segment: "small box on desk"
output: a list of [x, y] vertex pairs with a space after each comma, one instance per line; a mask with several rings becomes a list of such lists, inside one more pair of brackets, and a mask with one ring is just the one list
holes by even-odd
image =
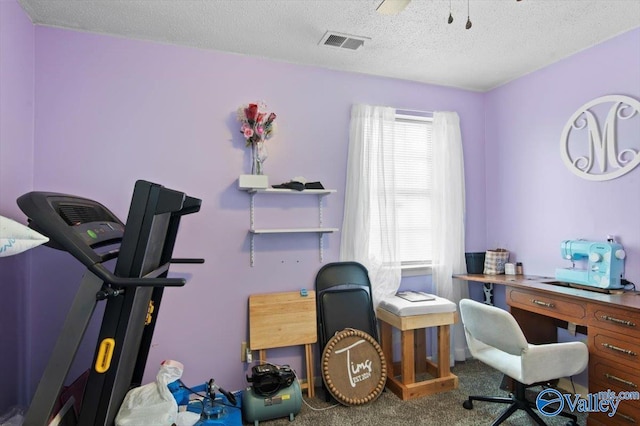
[[268, 175], [254, 175], [240, 175], [238, 181], [238, 185], [239, 189], [263, 189], [268, 188]]

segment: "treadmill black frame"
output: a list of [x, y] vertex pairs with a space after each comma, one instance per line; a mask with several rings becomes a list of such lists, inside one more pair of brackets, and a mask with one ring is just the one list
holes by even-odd
[[[92, 258], [75, 256], [88, 267], [79, 289], [25, 419], [25, 426], [47, 424], [76, 352], [90, 320], [98, 300], [108, 294], [101, 327], [79, 414], [78, 425], [112, 425], [126, 393], [141, 382], [165, 286], [182, 286], [186, 280], [167, 277], [181, 216], [199, 211], [201, 200], [147, 181], [139, 180], [135, 185], [124, 233], [118, 255], [114, 273], [109, 272], [100, 262], [90, 264], [84, 260]], [[112, 338], [115, 342], [113, 354], [106, 372], [95, 371], [101, 341]], [[47, 226], [39, 226], [43, 231]], [[153, 303], [153, 313], [149, 308]]]

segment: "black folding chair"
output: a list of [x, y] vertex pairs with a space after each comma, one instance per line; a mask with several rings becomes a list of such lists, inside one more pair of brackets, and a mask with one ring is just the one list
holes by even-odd
[[[357, 262], [335, 262], [323, 266], [317, 274], [315, 284], [317, 310], [318, 340], [321, 352], [329, 341], [336, 333], [348, 328], [360, 330], [370, 335], [379, 343], [377, 320], [373, 306], [371, 285], [367, 269], [361, 264]], [[323, 384], [326, 401], [330, 400], [329, 394]]]

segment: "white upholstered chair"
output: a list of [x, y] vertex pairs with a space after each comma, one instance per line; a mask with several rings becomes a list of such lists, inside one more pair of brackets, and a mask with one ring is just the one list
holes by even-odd
[[[473, 357], [508, 376], [514, 380], [514, 388], [511, 397], [470, 396], [462, 405], [467, 409], [473, 409], [473, 400], [505, 403], [510, 405], [492, 425], [498, 425], [519, 409], [524, 410], [539, 425], [546, 424], [534, 410], [535, 403], [525, 398], [525, 388], [536, 383], [546, 383], [559, 378], [572, 376], [584, 370], [588, 362], [588, 348], [583, 342], [570, 342], [535, 345], [528, 343], [521, 329], [513, 316], [505, 310], [468, 299], [462, 299], [460, 303], [460, 313], [470, 351]], [[559, 415], [569, 418], [571, 423], [576, 424], [576, 415], [560, 411]]]

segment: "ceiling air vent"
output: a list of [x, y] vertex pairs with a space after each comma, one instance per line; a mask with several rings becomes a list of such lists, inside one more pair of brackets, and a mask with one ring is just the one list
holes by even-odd
[[320, 41], [319, 45], [328, 47], [355, 50], [359, 49], [363, 45], [366, 40], [371, 40], [367, 37], [357, 36], [330, 31], [327, 31]]

